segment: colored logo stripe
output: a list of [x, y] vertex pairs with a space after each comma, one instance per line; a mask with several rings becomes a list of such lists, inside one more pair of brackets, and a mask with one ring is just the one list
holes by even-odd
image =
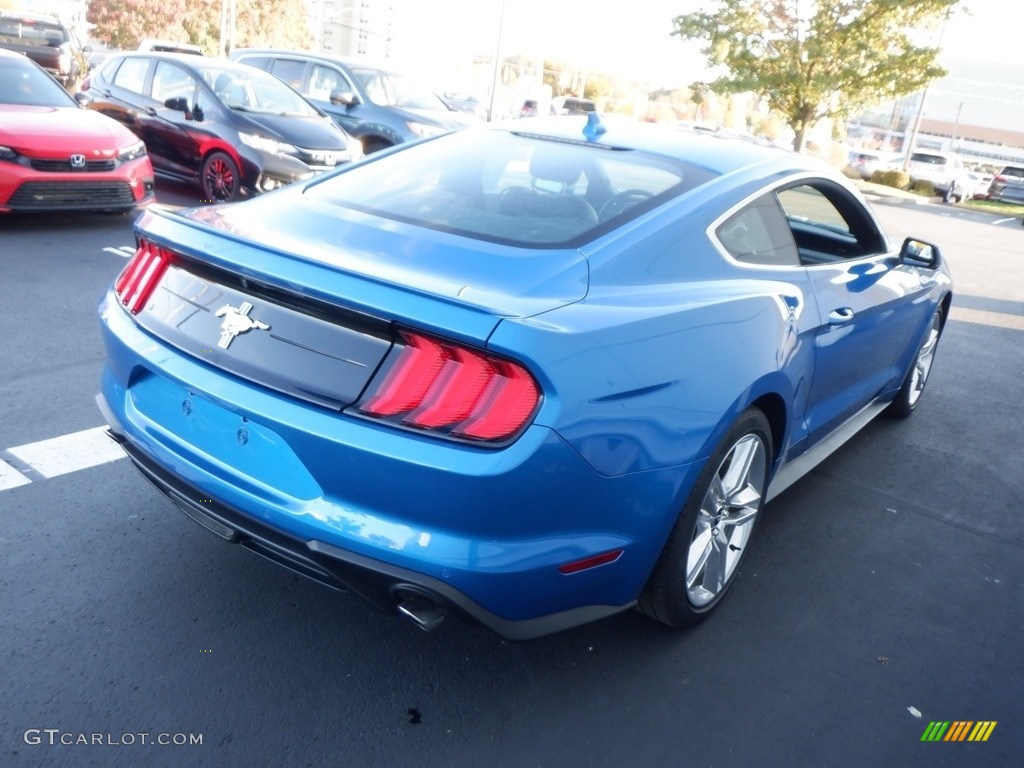
[[969, 741], [987, 741], [998, 721], [979, 721], [968, 738]]
[[957, 742], [970, 741], [975, 742], [988, 741], [998, 721], [931, 721], [921, 737], [921, 742], [935, 742], [940, 741]]

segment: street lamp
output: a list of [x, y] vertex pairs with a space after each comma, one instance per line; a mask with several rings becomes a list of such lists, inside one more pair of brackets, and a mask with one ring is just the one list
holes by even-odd
[[491, 89], [488, 112], [488, 121], [494, 121], [494, 114], [495, 100], [497, 92], [500, 68], [502, 42], [505, 16], [505, 0], [501, 0], [499, 15], [499, 20], [493, 58], [492, 79]]

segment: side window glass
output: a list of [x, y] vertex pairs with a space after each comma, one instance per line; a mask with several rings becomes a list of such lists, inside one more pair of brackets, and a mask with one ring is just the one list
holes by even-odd
[[268, 64], [269, 58], [262, 56], [245, 56], [239, 59], [239, 62], [257, 68], [265, 70], [265, 71], [269, 69]]
[[885, 252], [885, 239], [862, 205], [841, 187], [825, 180], [818, 180], [779, 190], [777, 196], [793, 234], [799, 253], [801, 263], [810, 265], [863, 257]]
[[718, 240], [733, 258], [742, 263], [778, 266], [800, 266], [800, 260], [791, 230], [773, 194], [767, 194], [757, 199], [732, 215], [715, 230]]
[[149, 64], [148, 59], [134, 58], [127, 58], [122, 62], [115, 75], [113, 81], [114, 85], [138, 94], [145, 94], [145, 80]]
[[313, 67], [311, 81], [308, 95], [316, 99], [327, 101], [333, 91], [339, 90], [353, 92], [354, 90], [342, 73], [332, 67], [315, 64]]
[[291, 87], [301, 92], [305, 92], [303, 77], [305, 66], [305, 62], [292, 59], [277, 59], [273, 61], [271, 68], [271, 73], [279, 79], [286, 83]]
[[171, 98], [184, 98], [187, 104], [191, 106], [195, 97], [196, 83], [195, 79], [179, 66], [166, 61], [157, 61], [152, 84], [152, 99], [164, 103]]
[[216, 116], [219, 109], [218, 101], [209, 94], [205, 88], [199, 87], [196, 91], [195, 107], [199, 114], [203, 115], [203, 119], [211, 119]]

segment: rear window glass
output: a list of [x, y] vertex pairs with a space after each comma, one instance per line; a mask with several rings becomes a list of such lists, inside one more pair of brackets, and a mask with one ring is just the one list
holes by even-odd
[[1003, 169], [1002, 170], [999, 175], [1004, 176], [1012, 177], [1020, 179], [1024, 179], [1024, 168], [1008, 166]]
[[918, 162], [939, 165], [944, 165], [948, 162], [946, 157], [938, 155], [923, 153], [913, 153], [911, 157], [911, 161]]
[[67, 40], [67, 34], [61, 26], [53, 23], [28, 19], [17, 19], [5, 18], [0, 20], [0, 42], [7, 42], [15, 44], [57, 47]]
[[528, 247], [575, 246], [609, 230], [664, 202], [713, 178], [713, 172], [678, 161], [633, 150], [612, 150], [602, 146], [483, 129], [458, 132], [372, 159], [309, 187], [306, 193], [316, 199], [384, 217], [484, 240]]

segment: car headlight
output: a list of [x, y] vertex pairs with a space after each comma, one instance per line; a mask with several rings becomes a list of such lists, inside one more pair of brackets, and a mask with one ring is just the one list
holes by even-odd
[[297, 148], [293, 145], [266, 138], [258, 135], [240, 132], [239, 137], [244, 144], [254, 149], [272, 154], [283, 155], [293, 155], [298, 153]]
[[125, 162], [133, 160], [143, 156], [147, 154], [145, 145], [141, 140], [118, 150], [118, 160]]
[[17, 158], [18, 154], [15, 150], [11, 148], [6, 146], [0, 145], [0, 159], [5, 160], [13, 160]]
[[356, 161], [362, 159], [364, 156], [363, 146], [360, 140], [353, 137], [351, 137], [348, 142], [348, 146], [350, 161]]
[[407, 128], [417, 137], [425, 137], [445, 132], [449, 129], [439, 126], [429, 125], [417, 122], [407, 121], [406, 124]]

